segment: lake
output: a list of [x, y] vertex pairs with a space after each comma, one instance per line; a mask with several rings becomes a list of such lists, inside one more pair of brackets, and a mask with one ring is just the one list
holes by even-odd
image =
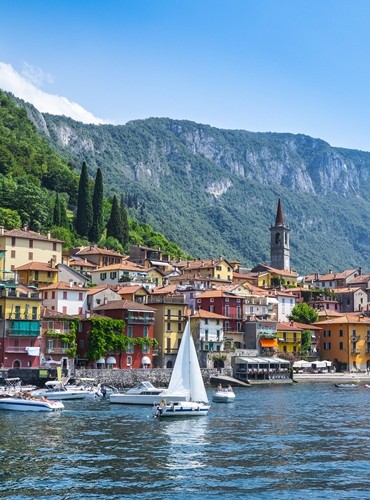
[[304, 499], [370, 499], [370, 390], [363, 387], [355, 390], [339, 390], [331, 383], [298, 383], [290, 385], [235, 388], [236, 402], [229, 404], [213, 404], [208, 416], [174, 421], [153, 419], [150, 407], [112, 405], [106, 400], [65, 401], [65, 411], [55, 414], [12, 412], [1, 412], [0, 455], [0, 497], [11, 499], [122, 499], [129, 498], [152, 499], [213, 498]]

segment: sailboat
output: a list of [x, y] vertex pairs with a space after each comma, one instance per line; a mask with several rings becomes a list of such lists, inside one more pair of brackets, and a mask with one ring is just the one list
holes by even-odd
[[[183, 334], [171, 377], [167, 393], [167, 400], [163, 399], [159, 405], [155, 405], [154, 410], [154, 415], [158, 417], [189, 417], [207, 415], [210, 407], [200, 368], [198, 359], [190, 329], [190, 323], [188, 320]], [[186, 401], [170, 401], [171, 394], [177, 394], [182, 392], [186, 397]]]

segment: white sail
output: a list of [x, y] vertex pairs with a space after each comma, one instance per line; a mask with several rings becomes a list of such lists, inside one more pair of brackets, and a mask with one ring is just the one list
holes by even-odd
[[188, 320], [183, 334], [173, 370], [168, 389], [168, 394], [177, 393], [184, 393], [189, 397], [190, 401], [203, 402], [207, 402], [208, 399], [201, 372], [192, 336], [190, 330], [190, 325]]

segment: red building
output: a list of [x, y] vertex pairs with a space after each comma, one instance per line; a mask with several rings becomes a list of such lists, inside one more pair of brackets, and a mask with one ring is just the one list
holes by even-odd
[[220, 290], [210, 290], [198, 295], [196, 301], [197, 309], [201, 309], [224, 316], [225, 316], [224, 325], [224, 339], [234, 344], [234, 346], [238, 348], [243, 347], [243, 298], [234, 294]]
[[[155, 310], [144, 304], [128, 300], [115, 300], [94, 309], [94, 316], [104, 316], [108, 318], [119, 320], [123, 320], [125, 325], [123, 334], [130, 338], [146, 338], [153, 341], [154, 335], [154, 320]], [[153, 346], [129, 345], [126, 352], [107, 352], [104, 358], [96, 361], [98, 367], [103, 368], [107, 367], [114, 368], [140, 368], [152, 366], [153, 350]], [[79, 365], [87, 363], [86, 354], [88, 349], [89, 333], [91, 329], [91, 321], [88, 319], [82, 321], [81, 331], [78, 333], [77, 352], [77, 362]]]

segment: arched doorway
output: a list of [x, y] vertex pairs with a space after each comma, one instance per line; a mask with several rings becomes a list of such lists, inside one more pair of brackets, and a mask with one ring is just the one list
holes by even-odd
[[171, 360], [168, 360], [166, 364], [166, 368], [173, 368], [173, 364]]
[[16, 368], [21, 368], [21, 361], [19, 360], [15, 360], [14, 362], [13, 360], [13, 366], [11, 367]]

